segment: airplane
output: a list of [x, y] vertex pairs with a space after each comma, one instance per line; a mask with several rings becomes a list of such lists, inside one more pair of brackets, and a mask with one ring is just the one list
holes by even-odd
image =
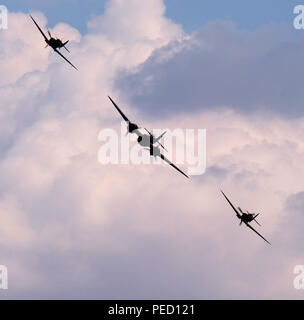
[[177, 167], [162, 154], [161, 153], [159, 148], [155, 146], [156, 143], [164, 149], [166, 150], [164, 146], [160, 143], [160, 141], [165, 134], [166, 132], [162, 133], [159, 137], [155, 138], [151, 132], [149, 132], [145, 127], [145, 130], [149, 133], [147, 134], [143, 134], [139, 131], [140, 127], [136, 124], [131, 122], [112, 99], [109, 95], [108, 97], [109, 99], [125, 121], [127, 122], [128, 126], [128, 130], [127, 134], [130, 133], [134, 133], [138, 135], [137, 141], [140, 145], [144, 147], [148, 147], [151, 156], [159, 157], [186, 177], [189, 178], [186, 174]]
[[70, 51], [66, 48], [66, 44], [70, 41], [62, 42], [62, 40], [53, 38], [49, 30], [48, 29], [48, 34], [50, 38], [49, 40], [47, 37], [34, 19], [30, 14], [30, 16], [31, 18], [44, 38], [47, 45], [46, 44], [46, 48], [49, 46], [65, 60], [74, 68], [77, 70], [79, 70], [62, 54], [60, 53], [58, 49], [65, 48], [69, 53]]
[[256, 214], [250, 213], [247, 211], [246, 213], [242, 211], [242, 210], [239, 206], [237, 211], [237, 209], [236, 209], [221, 189], [221, 191], [223, 195], [235, 212], [237, 216], [237, 218], [241, 220], [239, 225], [241, 226], [242, 224], [243, 223], [257, 234], [266, 242], [269, 244], [271, 243], [267, 240], [258, 232], [250, 225], [250, 222], [254, 221], [259, 225], [260, 225], [256, 219], [257, 218], [259, 214]]

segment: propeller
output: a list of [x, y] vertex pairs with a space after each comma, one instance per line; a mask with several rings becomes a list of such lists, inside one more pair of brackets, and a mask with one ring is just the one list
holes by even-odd
[[50, 37], [51, 38], [52, 38], [50, 30], [47, 31]]

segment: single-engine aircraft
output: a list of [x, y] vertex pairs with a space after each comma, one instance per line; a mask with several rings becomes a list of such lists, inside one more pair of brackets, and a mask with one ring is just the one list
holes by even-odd
[[265, 241], [269, 244], [271, 243], [267, 240], [258, 232], [250, 225], [250, 222], [254, 221], [259, 225], [260, 225], [256, 219], [257, 218], [259, 214], [250, 213], [247, 211], [246, 213], [242, 211], [242, 210], [239, 206], [237, 211], [237, 209], [236, 209], [224, 193], [225, 192], [221, 191], [223, 195], [235, 212], [237, 216], [237, 218], [241, 220], [239, 225], [243, 225], [241, 224], [243, 223], [257, 234]]
[[159, 157], [186, 177], [189, 178], [186, 174], [177, 167], [162, 154], [161, 155], [160, 149], [157, 145], [156, 147], [155, 144], [159, 145], [161, 147], [165, 150], [166, 150], [164, 146], [160, 143], [160, 141], [165, 134], [166, 132], [162, 133], [158, 138], [154, 137], [154, 135], [145, 128], [148, 134], [143, 134], [139, 131], [140, 127], [136, 124], [131, 122], [125, 115], [117, 105], [111, 98], [112, 97], [108, 96], [109, 99], [125, 121], [127, 122], [128, 126], [128, 132], [126, 133], [134, 133], [138, 136], [137, 141], [142, 147], [147, 147], [150, 152], [151, 157], [152, 156]]
[[31, 18], [44, 38], [47, 45], [46, 44], [46, 48], [49, 46], [65, 60], [74, 68], [77, 70], [78, 70], [64, 55], [60, 53], [58, 49], [63, 48], [65, 48], [69, 53], [70, 51], [66, 48], [66, 44], [70, 41], [62, 42], [62, 40], [53, 38], [49, 30], [48, 29], [48, 34], [50, 38], [49, 40], [47, 37], [34, 19], [30, 14], [30, 16]]

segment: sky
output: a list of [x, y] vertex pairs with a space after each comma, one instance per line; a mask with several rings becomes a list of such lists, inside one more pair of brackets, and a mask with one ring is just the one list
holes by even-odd
[[[207, 23], [216, 20], [233, 20], [240, 28], [255, 29], [263, 24], [278, 23], [291, 23], [294, 17], [290, 14], [295, 6], [300, 2], [296, 0], [266, 0], [268, 1], [232, 0], [226, 1], [220, 0], [208, 1], [194, 0], [165, 0], [166, 11], [165, 15], [176, 23], [181, 24], [186, 32], [192, 32], [198, 29]], [[104, 14], [105, 0], [89, 0], [85, 1], [81, 0], [42, 0], [10, 0], [9, 2], [2, 0], [2, 3], [8, 7], [11, 11], [16, 11], [29, 12], [33, 10], [42, 10], [47, 16], [51, 27], [52, 26], [62, 21], [68, 21], [70, 25], [76, 28], [82, 33], [87, 32], [87, 22], [92, 16]]]
[[[219, 1], [107, 0], [105, 7], [102, 1], [30, 1], [1, 2], [9, 8], [9, 27], [0, 32], [0, 84], [0, 264], [8, 267], [8, 290], [0, 290], [0, 299], [303, 299], [304, 291], [294, 289], [294, 266], [303, 264], [304, 187], [302, 177], [304, 173], [304, 123], [302, 79], [303, 72], [304, 31], [294, 31], [293, 1]], [[98, 138], [101, 130], [115, 129], [119, 132], [121, 118], [108, 99], [110, 94], [131, 120], [150, 129], [207, 129], [207, 167], [205, 173], [187, 179], [167, 165], [101, 164], [97, 159], [102, 143]], [[43, 30], [50, 28], [52, 34], [70, 41], [68, 47], [71, 53], [63, 52], [80, 70], [75, 70], [48, 48], [44, 49], [43, 38], [27, 15], [32, 13]], [[240, 227], [233, 211], [220, 193], [221, 188], [235, 205], [260, 214], [256, 228], [272, 243], [271, 247], [244, 225]], [[182, 170], [187, 170], [187, 164], [180, 164]]]

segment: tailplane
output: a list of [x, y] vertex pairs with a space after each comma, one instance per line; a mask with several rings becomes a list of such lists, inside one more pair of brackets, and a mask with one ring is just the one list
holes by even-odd
[[158, 138], [155, 139], [155, 142], [159, 142], [163, 137], [166, 133], [166, 130], [165, 132], [161, 134]]
[[253, 219], [260, 227], [261, 225], [260, 224], [256, 219], [259, 215], [259, 213], [255, 215]]
[[63, 43], [63, 47], [70, 53], [70, 52], [65, 46], [69, 41], [68, 39], [67, 41]]

